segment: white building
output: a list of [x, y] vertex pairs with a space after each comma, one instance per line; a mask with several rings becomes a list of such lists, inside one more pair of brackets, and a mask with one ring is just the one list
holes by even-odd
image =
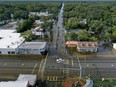
[[87, 24], [87, 19], [82, 19], [84, 20], [80, 21], [82, 23]]
[[27, 81], [10, 81], [6, 82], [0, 82], [0, 87], [29, 87], [29, 82]]
[[116, 43], [113, 43], [113, 47], [116, 51]]
[[17, 52], [20, 54], [45, 54], [47, 47], [47, 43], [45, 42], [26, 42], [22, 44], [17, 48]]
[[39, 20], [35, 20], [35, 24], [39, 25], [45, 23], [43, 21]]
[[32, 33], [35, 35], [42, 36], [43, 38], [44, 34], [43, 29], [39, 26], [39, 27], [34, 28], [36, 29], [32, 29]]
[[34, 16], [34, 15], [38, 16], [42, 16], [47, 17], [51, 15], [52, 14], [48, 14], [48, 11], [44, 12], [29, 12], [29, 16]]
[[37, 76], [38, 75], [32, 75], [24, 74], [20, 74], [17, 80], [18, 81], [29, 81], [29, 85], [33, 86], [32, 87], [36, 84]]
[[16, 33], [16, 31], [14, 30], [0, 30], [0, 54], [15, 54], [16, 53], [16, 49], [19, 45], [23, 43], [24, 39], [25, 38], [21, 37], [20, 33]]

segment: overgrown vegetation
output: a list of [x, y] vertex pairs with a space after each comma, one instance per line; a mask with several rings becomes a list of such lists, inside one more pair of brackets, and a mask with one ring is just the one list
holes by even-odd
[[25, 38], [26, 41], [30, 41], [38, 39], [38, 36], [34, 35], [34, 33], [33, 35], [31, 30], [28, 30], [20, 34]]
[[16, 30], [18, 31], [16, 32], [20, 32], [18, 33], [23, 32], [27, 30], [30, 30], [35, 20], [33, 17], [31, 17], [23, 21], [23, 23], [19, 23], [19, 25]]
[[30, 16], [28, 16], [29, 12], [44, 12], [48, 11], [48, 13], [52, 14], [51, 18], [53, 19], [57, 19], [58, 12], [61, 6], [61, 3], [59, 2], [55, 3], [57, 2], [24, 2], [26, 3], [22, 2], [1, 2], [0, 5], [0, 21], [4, 20], [8, 20], [12, 18], [15, 19], [26, 19]]
[[[70, 2], [71, 3], [67, 2], [69, 3], [65, 3], [64, 9], [64, 13], [63, 18], [64, 16], [64, 25], [67, 30], [82, 29], [82, 31], [80, 32], [78, 32], [78, 36], [75, 36], [79, 39], [82, 40], [86, 40], [90, 39], [92, 41], [96, 41], [98, 38], [98, 40], [101, 39], [97, 37], [102, 37], [102, 39], [108, 40], [112, 40], [112, 42], [116, 42], [116, 3], [114, 2], [82, 2], [78, 3]], [[88, 33], [92, 35], [88, 36]], [[88, 32], [84, 33], [86, 29], [86, 31]], [[92, 37], [91, 39], [89, 38]], [[83, 31], [83, 35], [82, 33]]]

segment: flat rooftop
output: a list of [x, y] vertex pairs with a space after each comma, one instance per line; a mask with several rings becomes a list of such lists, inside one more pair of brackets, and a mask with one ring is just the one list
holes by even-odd
[[45, 47], [46, 46], [46, 42], [26, 42], [22, 44], [18, 47], [20, 48], [24, 48], [33, 49], [39, 49], [37, 48], [41, 49]]
[[31, 85], [34, 85], [37, 78], [37, 75], [33, 75], [25, 74], [20, 74], [17, 80], [18, 81], [29, 81], [30, 86]]
[[0, 82], [0, 87], [27, 87], [28, 85], [28, 81], [10, 81], [6, 82]]
[[16, 31], [14, 30], [2, 30], [1, 28], [0, 33], [0, 48], [4, 48], [2, 49], [7, 48], [17, 48], [24, 40], [23, 36], [22, 38], [20, 34], [21, 33], [16, 33]]

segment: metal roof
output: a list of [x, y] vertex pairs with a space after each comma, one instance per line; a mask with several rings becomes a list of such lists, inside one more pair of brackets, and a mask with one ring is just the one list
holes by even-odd
[[46, 42], [26, 42], [22, 44], [18, 47], [20, 48], [33, 49], [41, 49], [45, 47], [46, 46]]
[[21, 33], [16, 33], [16, 30], [0, 30], [0, 39], [1, 37], [0, 42], [0, 48], [12, 48], [13, 49], [18, 47], [24, 40], [23, 36], [22, 38], [20, 34]]

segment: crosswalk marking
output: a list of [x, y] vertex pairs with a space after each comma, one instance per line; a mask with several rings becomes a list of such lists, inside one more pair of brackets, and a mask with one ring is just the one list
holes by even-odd
[[58, 56], [56, 55], [52, 55], [51, 58], [58, 58]]
[[67, 76], [65, 77], [69, 77], [69, 69], [65, 69], [64, 71], [63, 69], [63, 73]]
[[58, 76], [47, 76], [46, 80], [51, 81], [61, 81], [60, 78], [62, 77]]

